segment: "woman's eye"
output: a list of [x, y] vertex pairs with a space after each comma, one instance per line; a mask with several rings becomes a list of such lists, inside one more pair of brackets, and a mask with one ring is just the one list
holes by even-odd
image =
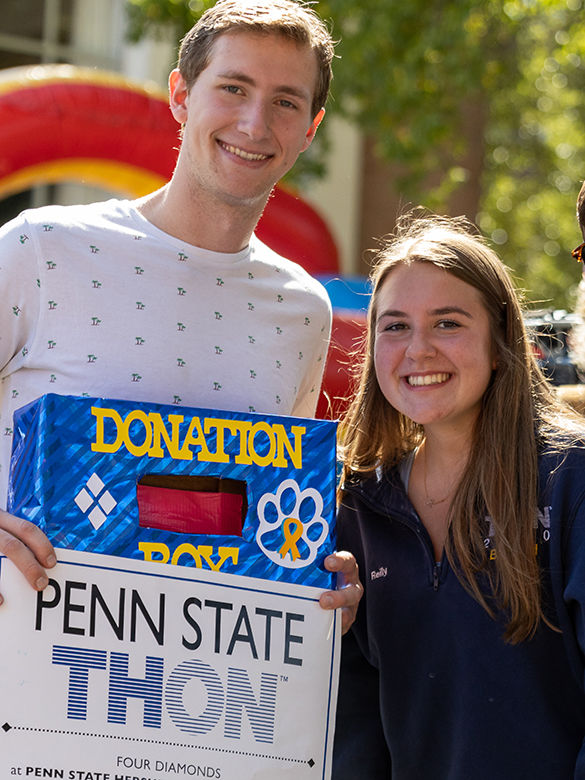
[[403, 330], [407, 327], [405, 323], [401, 322], [394, 322], [388, 324], [383, 327], [383, 330], [389, 332], [398, 332]]
[[441, 329], [456, 329], [460, 327], [460, 323], [456, 321], [448, 320], [443, 320], [438, 323], [438, 327]]

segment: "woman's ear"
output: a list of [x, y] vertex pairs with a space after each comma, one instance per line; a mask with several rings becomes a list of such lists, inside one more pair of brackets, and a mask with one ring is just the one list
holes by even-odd
[[498, 368], [499, 362], [499, 357], [498, 350], [495, 341], [496, 340], [492, 340], [492, 345], [491, 349], [492, 357], [491, 365], [492, 367], [492, 371], [494, 371]]

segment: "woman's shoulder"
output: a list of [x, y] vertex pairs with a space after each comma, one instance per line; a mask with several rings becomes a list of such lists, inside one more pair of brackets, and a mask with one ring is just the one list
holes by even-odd
[[344, 477], [341, 489], [342, 500], [340, 506], [358, 506], [363, 503], [377, 511], [388, 514], [402, 506], [407, 499], [404, 485], [401, 475], [401, 463], [388, 467], [380, 466], [373, 470], [365, 472], [349, 472]]
[[581, 503], [585, 495], [585, 441], [572, 440], [565, 442], [564, 446], [558, 444], [539, 451], [539, 470], [541, 499], [554, 503], [560, 500], [563, 504], [567, 501]]
[[568, 436], [559, 436], [556, 440], [540, 444], [538, 456], [540, 468], [544, 467], [548, 470], [581, 467], [585, 467], [585, 436], [582, 437]]

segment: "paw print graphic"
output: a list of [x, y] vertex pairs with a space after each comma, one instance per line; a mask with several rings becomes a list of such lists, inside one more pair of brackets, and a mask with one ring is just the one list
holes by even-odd
[[276, 493], [266, 493], [258, 501], [257, 509], [259, 524], [256, 540], [263, 553], [274, 563], [286, 568], [304, 568], [314, 561], [320, 547], [328, 535], [329, 525], [322, 515], [323, 501], [321, 494], [315, 488], [305, 488], [303, 491], [294, 479], [287, 479], [280, 484]]

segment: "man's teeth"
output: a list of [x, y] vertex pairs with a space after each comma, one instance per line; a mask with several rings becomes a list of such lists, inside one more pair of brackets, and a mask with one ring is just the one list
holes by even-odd
[[446, 373], [436, 373], [438, 374], [423, 375], [412, 375], [407, 377], [408, 383], [413, 386], [424, 386], [443, 383], [449, 379], [450, 374]]
[[224, 144], [224, 148], [231, 153], [236, 155], [246, 160], [252, 161], [256, 161], [268, 159], [268, 155], [250, 153], [236, 147], [229, 145]]

